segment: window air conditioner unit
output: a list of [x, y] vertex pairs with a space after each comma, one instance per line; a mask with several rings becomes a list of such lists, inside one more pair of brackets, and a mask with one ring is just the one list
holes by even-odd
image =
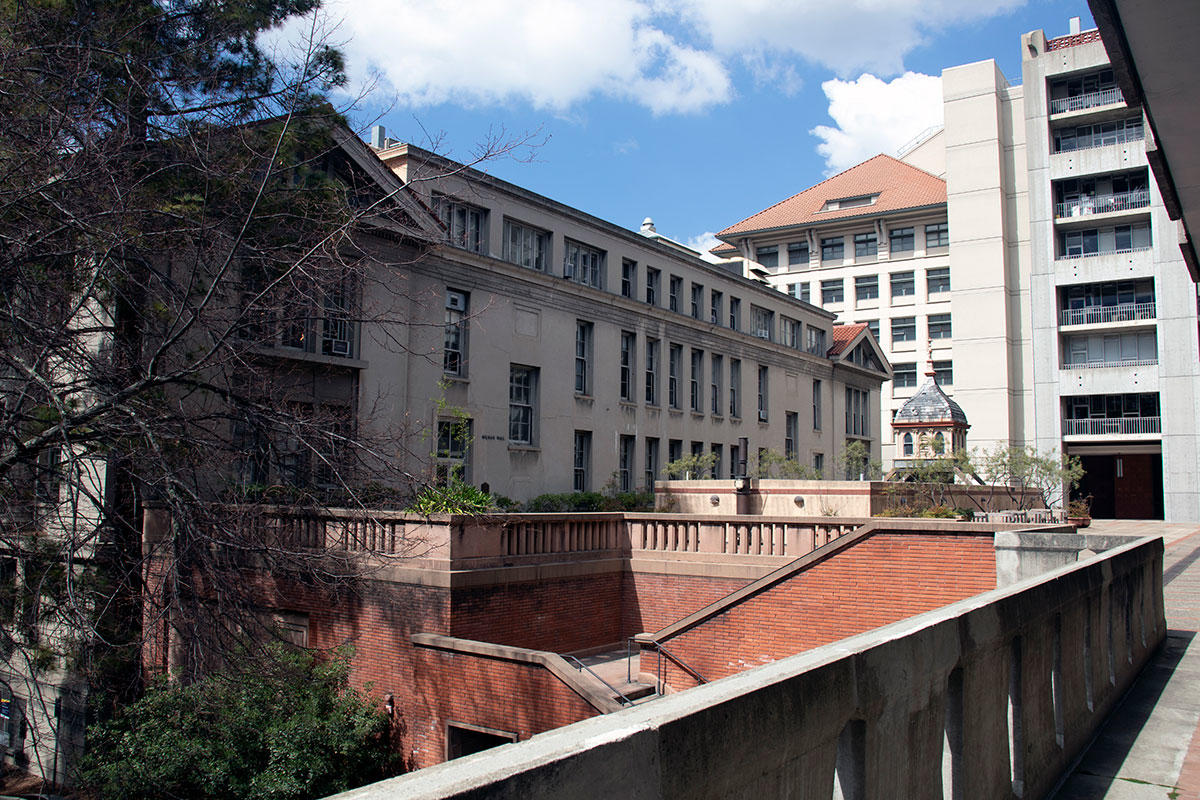
[[768, 422], [768, 417], [767, 412], [760, 410], [758, 413], [758, 418], [760, 422]]
[[446, 307], [451, 310], [465, 312], [466, 306], [466, 298], [464, 294], [459, 292], [447, 292]]
[[334, 339], [329, 342], [330, 350], [330, 354], [338, 356], [349, 356], [350, 352], [350, 342], [345, 339]]

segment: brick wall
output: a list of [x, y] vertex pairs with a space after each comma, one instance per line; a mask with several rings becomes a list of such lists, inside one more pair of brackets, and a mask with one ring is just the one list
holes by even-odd
[[638, 572], [626, 573], [626, 584], [621, 611], [623, 629], [627, 635], [655, 631], [693, 613], [751, 582], [750, 579], [740, 579]]
[[[674, 654], [708, 680], [713, 680], [918, 614], [995, 588], [995, 559], [991, 535], [880, 533], [873, 534], [740, 602], [663, 641]], [[695, 678], [672, 664], [667, 670], [667, 685], [677, 689], [695, 685]], [[643, 656], [642, 671], [654, 671], [648, 654]]]

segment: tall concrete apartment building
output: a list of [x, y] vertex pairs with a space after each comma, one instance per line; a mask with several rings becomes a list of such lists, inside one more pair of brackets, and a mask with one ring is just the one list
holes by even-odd
[[[715, 254], [743, 260], [748, 273], [837, 313], [840, 322], [868, 322], [893, 364], [895, 379], [884, 387], [881, 428], [912, 391], [928, 351], [943, 388], [961, 406], [971, 423], [968, 446], [1031, 445], [1080, 457], [1087, 473], [1078, 493], [1092, 496], [1094, 516], [1200, 521], [1197, 383], [1200, 378], [1196, 293], [1146, 156], [1143, 111], [1126, 104], [1097, 31], [1080, 31], [1075, 19], [1068, 35], [1049, 39], [1039, 30], [1022, 37], [1023, 84], [1011, 86], [991, 59], [943, 70], [944, 128], [893, 159], [880, 155], [722, 231]], [[884, 203], [887, 195], [922, 193], [933, 175], [945, 181], [942, 202]], [[918, 244], [896, 246], [892, 238], [911, 226]], [[904, 458], [884, 437], [885, 464]], [[946, 246], [931, 247], [929, 235], [945, 228]], [[889, 174], [905, 178], [890, 185]]]

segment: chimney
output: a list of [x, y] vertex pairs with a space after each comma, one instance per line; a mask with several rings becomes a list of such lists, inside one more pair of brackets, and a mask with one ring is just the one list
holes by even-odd
[[387, 143], [386, 128], [382, 125], [376, 125], [371, 128], [370, 145], [376, 149], [383, 149], [387, 147]]
[[1081, 27], [1081, 19], [1078, 15], [1069, 19], [1069, 33], [1072, 35], [1079, 34]]

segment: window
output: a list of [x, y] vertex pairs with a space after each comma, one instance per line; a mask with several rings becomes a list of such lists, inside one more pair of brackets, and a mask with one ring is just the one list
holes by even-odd
[[906, 296], [911, 296], [915, 294], [915, 273], [911, 271], [904, 272], [892, 273], [890, 276], [891, 296], [894, 298]]
[[715, 289], [711, 291], [710, 316], [710, 322], [715, 325], [720, 325], [723, 318], [723, 293]]
[[740, 465], [740, 447], [736, 444], [731, 444], [729, 449], [730, 455], [730, 469], [729, 476], [731, 480], [739, 477]]
[[877, 299], [879, 295], [879, 280], [877, 275], [860, 276], [855, 279], [855, 286], [856, 300], [861, 302], [866, 300]]
[[467, 460], [469, 448], [472, 438], [472, 421], [468, 419], [439, 419], [437, 423], [437, 444], [435, 456], [435, 480], [440, 485], [447, 485], [451, 480], [468, 481]]
[[676, 439], [670, 439], [668, 442], [668, 463], [678, 461], [682, 456], [682, 440]]
[[574, 465], [573, 478], [573, 490], [579, 492], [589, 491], [590, 485], [592, 432], [576, 430], [574, 434], [574, 450], [573, 461]]
[[824, 453], [813, 453], [813, 468], [819, 480], [823, 476], [824, 466]]
[[844, 256], [844, 242], [843, 237], [835, 237], [823, 238], [821, 241], [822, 256], [822, 261], [842, 260]]
[[722, 414], [724, 410], [722, 393], [723, 357], [714, 353], [711, 357], [710, 374], [710, 403], [711, 413], [718, 416]]
[[854, 238], [855, 254], [855, 258], [865, 258], [877, 256], [878, 246], [877, 235], [873, 232], [855, 234]]
[[603, 284], [602, 278], [605, 258], [605, 253], [588, 245], [569, 240], [565, 240], [564, 278], [596, 288], [602, 288]]
[[668, 404], [670, 408], [675, 409], [681, 408], [679, 393], [679, 384], [682, 365], [682, 346], [673, 344], [669, 348], [668, 398]]
[[703, 413], [701, 389], [703, 377], [703, 363], [704, 351], [697, 349], [691, 349], [690, 394], [690, 409], [694, 412]]
[[889, 233], [889, 254], [895, 254], [913, 251], [915, 249], [914, 240], [914, 227], [906, 227], [891, 230]]
[[635, 294], [635, 288], [637, 281], [637, 262], [627, 259], [622, 259], [621, 295], [628, 298], [634, 298]]
[[893, 343], [915, 341], [916, 337], [916, 330], [915, 317], [897, 317], [892, 320], [891, 326]]
[[794, 242], [788, 244], [787, 248], [788, 254], [788, 264], [791, 266], [808, 265], [809, 261], [809, 248], [807, 242]]
[[770, 246], [768, 247], [760, 247], [756, 249], [756, 255], [755, 260], [764, 268], [777, 268], [779, 264], [778, 246]]
[[509, 441], [515, 444], [533, 445], [535, 441], [535, 412], [537, 397], [538, 369], [534, 367], [510, 364]]
[[740, 394], [741, 380], [741, 363], [740, 359], [731, 359], [730, 364], [729, 387], [729, 412], [731, 417], [736, 418], [741, 418]]
[[752, 316], [752, 334], [758, 338], [773, 342], [774, 312], [754, 305], [751, 306]]
[[821, 281], [822, 305], [836, 304], [844, 302], [844, 280], [839, 278], [839, 279]]
[[913, 437], [912, 433], [905, 433], [902, 440], [902, 454], [906, 457], [910, 457], [914, 455]]
[[928, 316], [928, 330], [930, 339], [946, 339], [951, 338], [952, 334], [951, 329], [951, 314], [936, 314]]
[[661, 290], [661, 271], [654, 268], [647, 267], [646, 274], [646, 287], [645, 302], [650, 305], [657, 306], [659, 302], [659, 297]]
[[710, 474], [713, 479], [719, 479], [721, 474], [723, 465], [723, 445], [716, 443], [712, 443], [710, 451], [713, 457], [713, 465]]
[[875, 319], [870, 320], [865, 320], [864, 323], [874, 338], [878, 341], [880, 328], [879, 320]]
[[786, 459], [795, 459], [797, 452], [798, 430], [798, 414], [794, 412], [785, 412], [785, 430], [784, 453]]
[[758, 395], [757, 400], [758, 418], [760, 422], [766, 422], [768, 418], [768, 366], [759, 364], [757, 385]]
[[697, 320], [702, 319], [702, 314], [704, 294], [704, 286], [693, 282], [691, 286], [691, 316]]
[[932, 362], [935, 384], [942, 386], [953, 386], [953, 370], [952, 361], [946, 361], [936, 361]]
[[804, 302], [810, 302], [810, 287], [809, 283], [805, 282], [800, 284], [798, 299]]
[[786, 317], [781, 317], [781, 342], [787, 346], [797, 349], [803, 349], [802, 334], [802, 323], [796, 320]]
[[633, 476], [635, 460], [635, 436], [621, 435], [619, 442], [618, 480], [620, 492], [631, 492], [634, 488]]
[[807, 329], [807, 352], [819, 356], [825, 356], [827, 352], [826, 339], [826, 330], [814, 327], [810, 325]]
[[435, 195], [434, 202], [440, 220], [446, 228], [449, 243], [455, 247], [478, 253], [485, 253], [487, 249], [487, 210], [440, 195]]
[[656, 437], [647, 437], [645, 440], [645, 458], [644, 485], [647, 491], [653, 491], [655, 481], [657, 480], [659, 473], [659, 454], [660, 440]]
[[658, 393], [659, 389], [658, 380], [660, 345], [659, 339], [646, 339], [645, 358], [645, 400], [648, 405], [658, 405], [659, 399]]
[[545, 271], [549, 260], [550, 246], [550, 233], [506, 219], [504, 223], [504, 259], [508, 262], [539, 271]]
[[354, 354], [355, 324], [352, 320], [351, 303], [354, 295], [349, 278], [338, 282], [324, 290], [321, 351], [322, 354], [352, 358]]
[[682, 278], [672, 274], [669, 279], [669, 310], [673, 312], [679, 312], [680, 295], [682, 284]]
[[741, 306], [740, 299], [731, 297], [729, 300], [729, 328], [735, 331], [739, 331], [741, 326], [740, 317], [740, 310]]
[[443, 368], [444, 374], [461, 377], [466, 374], [467, 330], [466, 317], [468, 309], [468, 293], [447, 289], [445, 303], [445, 318]]
[[812, 384], [812, 400], [813, 422], [813, 430], [822, 430], [822, 381], [819, 379], [813, 379]]
[[927, 292], [931, 295], [950, 291], [950, 271], [948, 267], [929, 269], [927, 272]]
[[869, 391], [846, 387], [845, 392], [846, 406], [845, 410], [846, 434], [856, 436], [869, 437]]
[[620, 400], [631, 402], [635, 400], [635, 381], [634, 377], [635, 362], [636, 334], [632, 332], [622, 331], [620, 339], [620, 368], [619, 372]]
[[577, 321], [576, 336], [575, 377], [575, 394], [586, 395], [591, 395], [592, 379], [593, 324], [589, 322]]
[[893, 384], [894, 388], [908, 388], [916, 386], [916, 367], [915, 363], [893, 363]]
[[948, 223], [925, 225], [926, 249], [945, 247], [949, 246], [948, 227]]
[[802, 290], [802, 287], [806, 288], [806, 285], [801, 283], [789, 283], [787, 286], [787, 292], [789, 296], [795, 299], [800, 299], [800, 294]]

